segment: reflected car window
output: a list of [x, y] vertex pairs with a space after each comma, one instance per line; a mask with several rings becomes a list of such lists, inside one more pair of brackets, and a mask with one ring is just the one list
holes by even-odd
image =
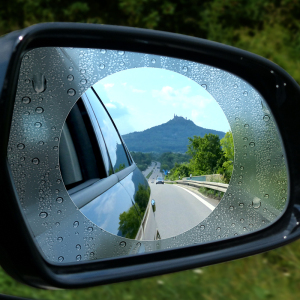
[[85, 93], [88, 99], [96, 116], [98, 123], [103, 135], [106, 145], [111, 161], [112, 166], [115, 173], [122, 170], [129, 166], [129, 163], [127, 155], [120, 138], [116, 130], [114, 125], [105, 109], [102, 104], [100, 99], [94, 92], [92, 88]]

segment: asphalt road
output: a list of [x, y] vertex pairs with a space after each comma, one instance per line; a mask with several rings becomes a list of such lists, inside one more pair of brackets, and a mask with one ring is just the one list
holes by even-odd
[[[208, 216], [212, 212], [216, 205], [216, 203], [208, 202], [207, 199], [186, 188], [173, 184], [156, 184], [156, 177], [164, 177], [160, 170], [160, 162], [152, 162], [151, 166], [143, 172], [146, 177], [153, 169], [153, 172], [148, 180], [151, 190], [151, 199], [154, 199], [156, 204], [156, 211], [153, 219], [152, 217], [147, 220], [146, 228], [145, 232], [151, 233], [152, 237], [153, 227], [158, 229], [161, 239], [172, 237], [182, 233], [196, 226]], [[144, 238], [147, 239], [147, 233]]]

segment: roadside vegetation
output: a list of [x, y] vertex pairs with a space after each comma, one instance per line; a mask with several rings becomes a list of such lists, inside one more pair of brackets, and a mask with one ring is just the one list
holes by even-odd
[[219, 139], [218, 135], [210, 134], [205, 134], [204, 137], [196, 136], [189, 138], [189, 141], [187, 153], [191, 158], [189, 162], [185, 162], [180, 164], [176, 163], [174, 167], [166, 177], [167, 180], [178, 180], [179, 178], [189, 177], [191, 173], [193, 176], [197, 176], [215, 174], [221, 174], [222, 176], [221, 182], [228, 183], [230, 180], [233, 168], [234, 152], [233, 138], [230, 130], [225, 135], [223, 139]]

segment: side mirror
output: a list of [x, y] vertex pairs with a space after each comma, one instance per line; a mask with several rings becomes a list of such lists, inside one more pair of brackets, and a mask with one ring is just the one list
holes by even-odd
[[[300, 145], [296, 142], [299, 132], [300, 89], [297, 83], [280, 67], [263, 58], [239, 49], [200, 39], [157, 31], [101, 25], [52, 23], [36, 25], [0, 38], [1, 69], [0, 74], [0, 188], [2, 192], [0, 264], [7, 272], [20, 281], [41, 288], [78, 288], [149, 276], [222, 262], [262, 252], [291, 242], [299, 238], [299, 211]], [[128, 113], [137, 107], [132, 97], [128, 107], [117, 101], [113, 103], [98, 85], [104, 78], [108, 89], [115, 85], [126, 86], [123, 75], [128, 71], [135, 82], [149, 83], [145, 78], [150, 72], [158, 82], [162, 73], [171, 78], [179, 76], [180, 80], [172, 81], [173, 87], [187, 79], [188, 85], [182, 87], [180, 97], [167, 83], [164, 90], [156, 91], [157, 101], [155, 119], [180, 103], [189, 104], [196, 116], [206, 104], [213, 103], [227, 118], [234, 145], [234, 159], [227, 163], [233, 168], [229, 183], [217, 183], [207, 178], [221, 169], [226, 162], [220, 153], [221, 147], [211, 148], [212, 144], [221, 142], [215, 134], [202, 135], [185, 128], [156, 139], [155, 149], [147, 149], [145, 140], [137, 130], [134, 135], [121, 132], [131, 121], [118, 123], [119, 112]], [[176, 164], [181, 173], [172, 172], [167, 165], [157, 160], [158, 154], [177, 135], [187, 133], [184, 148], [189, 142], [190, 168], [182, 161]], [[224, 193], [221, 199], [208, 199], [201, 194], [206, 189]], [[188, 120], [175, 114], [165, 120], [187, 124]], [[173, 158], [183, 157], [182, 145], [175, 143]], [[145, 115], [149, 112], [150, 101], [135, 101], [142, 104]], [[188, 94], [193, 84], [198, 88], [194, 95]], [[132, 120], [147, 120], [145, 116], [137, 115]], [[138, 144], [144, 149], [141, 154], [133, 147]], [[186, 174], [177, 183], [178, 174]], [[143, 89], [135, 89], [136, 94], [143, 93]], [[122, 93], [117, 99], [126, 98]]]

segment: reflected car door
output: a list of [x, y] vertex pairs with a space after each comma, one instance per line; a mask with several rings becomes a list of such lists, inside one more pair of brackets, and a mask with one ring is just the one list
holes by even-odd
[[[119, 194], [119, 198], [125, 201], [125, 199], [129, 195], [131, 202], [131, 207], [119, 215], [119, 234], [128, 238], [143, 239], [151, 240], [156, 239], [158, 235], [154, 216], [152, 211], [150, 208], [150, 188], [147, 181], [140, 171], [136, 166], [113, 121], [110, 117], [98, 94], [97, 94], [93, 88], [86, 92], [83, 98], [87, 99], [92, 109], [98, 125], [101, 131], [104, 140], [114, 173], [117, 177], [119, 182], [126, 191], [126, 196]], [[137, 214], [139, 218], [139, 222], [132, 220], [132, 218]], [[130, 227], [125, 225], [131, 223]], [[118, 193], [122, 193], [120, 189]], [[126, 204], [123, 201], [122, 205]]]

